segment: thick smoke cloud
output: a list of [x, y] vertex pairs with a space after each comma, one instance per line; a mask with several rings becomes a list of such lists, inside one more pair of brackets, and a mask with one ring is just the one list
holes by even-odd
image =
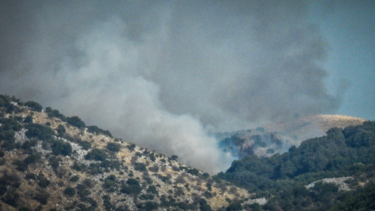
[[216, 140], [207, 134], [216, 131], [226, 131], [247, 128], [256, 123], [288, 119], [296, 115], [305, 115], [329, 112], [337, 108], [341, 98], [327, 94], [324, 83], [327, 72], [321, 67], [327, 55], [327, 45], [320, 35], [319, 28], [308, 21], [309, 6], [306, 1], [285, 1], [127, 1], [63, 1], [47, 1], [36, 4], [28, 1], [10, 2], [1, 2], [1, 34], [0, 47], [7, 50], [1, 52], [0, 87], [2, 93], [14, 95], [24, 100], [34, 100], [57, 109], [67, 115], [79, 115], [88, 124], [95, 124], [130, 142], [171, 155], [176, 154], [186, 163], [209, 172], [224, 170], [232, 159], [222, 154], [216, 147]]

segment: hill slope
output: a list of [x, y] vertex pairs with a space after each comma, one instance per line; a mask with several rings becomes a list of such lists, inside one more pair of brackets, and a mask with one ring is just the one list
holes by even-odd
[[[375, 122], [367, 121], [361, 125], [351, 126], [344, 128], [333, 128], [327, 131], [327, 136], [306, 140], [298, 147], [292, 147], [285, 153], [262, 158], [252, 155], [246, 156], [239, 160], [233, 162], [231, 167], [224, 173], [219, 174], [220, 178], [225, 179], [256, 193], [258, 198], [265, 197], [269, 201], [263, 206], [256, 209], [261, 210], [327, 210], [331, 208], [337, 210], [346, 205], [350, 206], [358, 210], [369, 210], [373, 208], [372, 196], [361, 189], [373, 192], [375, 181]], [[356, 204], [354, 200], [360, 200], [360, 204]]]
[[13, 97], [0, 95], [0, 142], [1, 146], [0, 155], [0, 209], [6, 210], [139, 210], [223, 210], [232, 203], [248, 198], [250, 194], [245, 190], [234, 186], [226, 182], [183, 164], [177, 162], [178, 156], [167, 157], [163, 155], [112, 137], [111, 133], [94, 126], [88, 126], [78, 117], [67, 117], [48, 107], [43, 111], [42, 106], [34, 102], [23, 103]]
[[337, 127], [340, 128], [344, 128], [348, 126], [360, 125], [366, 120], [364, 119], [341, 115], [314, 115], [295, 119], [290, 121], [265, 125], [256, 129], [246, 130], [228, 133], [217, 134], [217, 138], [221, 140], [220, 144], [224, 151], [230, 152], [239, 158], [241, 158], [245, 156], [254, 154], [260, 157], [267, 157], [277, 153], [284, 153], [292, 146], [299, 146], [302, 141], [312, 138], [323, 136], [331, 128]]

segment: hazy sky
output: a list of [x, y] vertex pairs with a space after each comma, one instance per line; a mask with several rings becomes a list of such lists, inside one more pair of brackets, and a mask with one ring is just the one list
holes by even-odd
[[[355, 116], [371, 120], [375, 120], [375, 113], [372, 105], [375, 103], [375, 2], [370, 0], [365, 1], [346, 1], [346, 3], [339, 3], [339, 0], [328, 14], [315, 17], [317, 22], [321, 25], [322, 32], [324, 37], [328, 42], [330, 46], [330, 50], [325, 65], [330, 76], [328, 79], [331, 84], [337, 84], [341, 77], [346, 79], [350, 84], [344, 96], [343, 101], [339, 109], [333, 113]], [[335, 88], [329, 85], [328, 90], [335, 90]]]
[[304, 1], [297, 0], [277, 1], [193, 1], [91, 1], [0, 1], [0, 89], [3, 94], [15, 95], [24, 101], [33, 100], [57, 109], [67, 116], [79, 115], [88, 125], [94, 124], [111, 131], [114, 135], [169, 155], [178, 154], [181, 160], [196, 167], [212, 172], [225, 169], [233, 158], [224, 156], [216, 147], [216, 141], [209, 134], [216, 131], [230, 131], [249, 128], [272, 121], [280, 121], [311, 114], [338, 114], [351, 115], [373, 120], [375, 115], [372, 109], [375, 102], [374, 85], [375, 80], [374, 3], [370, 1]]

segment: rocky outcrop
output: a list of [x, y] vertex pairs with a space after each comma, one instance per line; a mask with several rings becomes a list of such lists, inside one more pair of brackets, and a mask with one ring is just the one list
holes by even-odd
[[320, 182], [324, 183], [328, 183], [335, 184], [337, 186], [338, 186], [339, 191], [348, 191], [350, 190], [349, 186], [344, 182], [349, 179], [354, 179], [351, 177], [339, 177], [337, 178], [327, 178], [320, 180], [314, 181], [314, 182], [309, 184], [305, 186], [308, 189], [313, 189], [316, 183]]

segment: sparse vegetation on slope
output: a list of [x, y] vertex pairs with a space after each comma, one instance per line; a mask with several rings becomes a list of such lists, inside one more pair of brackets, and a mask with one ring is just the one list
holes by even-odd
[[112, 137], [110, 133], [95, 126], [86, 127], [84, 122], [78, 117], [66, 117], [49, 107], [42, 111], [36, 102], [24, 104], [15, 98], [0, 95], [0, 146], [0, 206], [2, 210], [151, 210], [224, 210], [232, 203], [238, 203], [251, 196], [247, 191], [220, 180], [198, 170], [177, 162], [178, 156], [168, 157]]

